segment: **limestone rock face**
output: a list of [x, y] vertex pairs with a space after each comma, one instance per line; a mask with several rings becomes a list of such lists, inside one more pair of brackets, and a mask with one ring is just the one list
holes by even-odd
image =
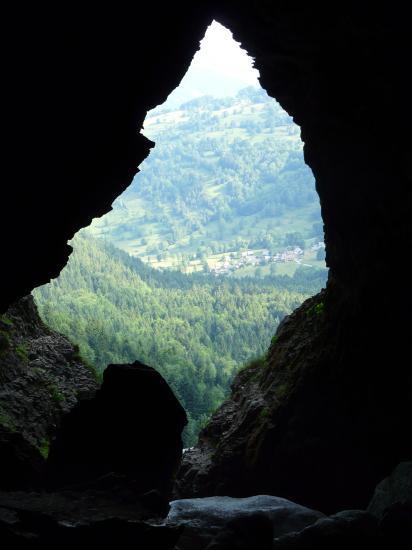
[[125, 475], [132, 480], [137, 491], [141, 492], [156, 489], [166, 495], [170, 489], [173, 475], [179, 465], [182, 452], [181, 433], [187, 421], [186, 413], [161, 375], [154, 369], [136, 361], [134, 364], [110, 365], [105, 369], [103, 384], [94, 398], [81, 401], [63, 420], [62, 428], [51, 447], [48, 463], [49, 481], [54, 487], [93, 481], [106, 474], [113, 472]]
[[34, 483], [39, 483], [50, 440], [55, 434], [63, 415], [70, 411], [80, 398], [93, 395], [98, 386], [94, 372], [84, 364], [78, 353], [78, 349], [63, 336], [45, 326], [39, 316], [32, 297], [28, 295], [9, 308], [5, 315], [0, 316], [0, 337], [3, 343], [0, 352], [0, 452], [2, 459], [2, 467], [0, 471], [0, 488], [21, 488]]

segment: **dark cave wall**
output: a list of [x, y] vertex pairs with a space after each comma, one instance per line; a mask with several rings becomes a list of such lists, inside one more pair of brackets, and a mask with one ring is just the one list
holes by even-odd
[[[297, 357], [271, 350], [269, 371], [255, 380], [271, 412], [264, 423], [255, 423], [241, 410], [238, 426], [242, 434], [259, 433], [259, 452], [250, 463], [246, 441], [233, 451], [238, 431], [227, 435], [221, 457], [218, 452], [204, 485], [194, 465], [189, 480], [196, 478], [200, 494], [233, 488], [235, 471], [239, 492], [244, 494], [267, 490], [327, 509], [363, 503], [373, 484], [401, 460], [410, 459], [411, 379], [408, 358], [410, 302], [407, 257], [411, 234], [409, 168], [410, 86], [406, 78], [410, 60], [407, 14], [396, 2], [381, 8], [347, 3], [325, 9], [323, 3], [260, 2], [176, 3], [169, 7], [112, 4], [93, 11], [60, 5], [42, 13], [42, 7], [7, 15], [3, 70], [6, 98], [3, 102], [3, 132], [8, 147], [4, 155], [0, 229], [2, 237], [2, 281], [0, 309], [60, 272], [70, 253], [65, 241], [95, 216], [102, 215], [132, 179], [138, 165], [148, 153], [151, 144], [137, 133], [147, 110], [162, 102], [182, 77], [212, 17], [229, 27], [257, 62], [263, 87], [285, 107], [302, 129], [306, 159], [315, 174], [324, 220], [330, 278], [323, 300], [327, 321], [311, 339], [304, 307], [293, 319], [293, 332], [282, 333], [283, 345], [299, 347]], [[280, 409], [269, 389], [284, 384], [282, 373], [292, 359], [295, 366], [288, 375], [291, 393]], [[318, 501], [311, 497], [319, 486], [326, 488]], [[305, 334], [304, 343], [293, 339], [293, 334]], [[291, 447], [290, 434], [303, 445]], [[193, 482], [182, 484], [190, 494]], [[332, 483], [340, 474], [345, 483]], [[361, 479], [367, 482], [357, 491]], [[257, 474], [265, 469], [264, 480]]]

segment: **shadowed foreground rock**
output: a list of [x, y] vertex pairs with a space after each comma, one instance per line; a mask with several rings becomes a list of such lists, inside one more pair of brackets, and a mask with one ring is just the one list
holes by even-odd
[[136, 491], [144, 492], [155, 488], [165, 495], [170, 489], [173, 475], [179, 464], [182, 451], [181, 433], [187, 421], [184, 410], [163, 378], [156, 370], [136, 361], [130, 365], [111, 365], [106, 369], [102, 386], [94, 398], [80, 402], [64, 420], [58, 436], [51, 446], [48, 464], [48, 480], [50, 486], [64, 486], [92, 481], [111, 472], [123, 474], [133, 481]]

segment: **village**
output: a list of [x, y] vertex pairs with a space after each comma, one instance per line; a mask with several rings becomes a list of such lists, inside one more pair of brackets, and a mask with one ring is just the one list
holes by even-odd
[[[210, 268], [210, 271], [216, 275], [227, 275], [239, 269], [250, 266], [255, 267], [271, 263], [279, 263], [294, 262], [311, 268], [311, 264], [303, 264], [304, 250], [298, 246], [288, 247], [282, 251], [272, 254], [267, 249], [259, 250], [248, 250], [237, 253], [227, 254]], [[325, 248], [325, 244], [321, 241], [310, 246], [310, 251], [315, 252], [322, 248]]]

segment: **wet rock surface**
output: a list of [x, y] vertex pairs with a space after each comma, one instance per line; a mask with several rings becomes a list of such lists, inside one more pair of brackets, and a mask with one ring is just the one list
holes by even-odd
[[387, 509], [396, 505], [410, 505], [412, 508], [412, 462], [401, 462], [390, 475], [379, 483], [376, 488], [371, 501], [368, 506], [368, 511], [372, 514], [380, 518], [384, 516]]
[[[192, 550], [206, 548], [223, 529], [229, 530], [239, 538], [245, 538], [241, 534], [245, 528], [243, 524], [247, 524], [249, 532], [249, 542], [263, 535], [262, 544], [265, 544], [265, 539], [300, 530], [322, 518], [323, 514], [278, 497], [263, 495], [259, 495], [242, 499], [227, 497], [213, 497], [172, 501], [170, 511], [167, 517], [167, 525], [182, 525], [184, 530], [178, 546], [182, 550]], [[228, 535], [219, 538], [219, 544], [223, 544]]]

